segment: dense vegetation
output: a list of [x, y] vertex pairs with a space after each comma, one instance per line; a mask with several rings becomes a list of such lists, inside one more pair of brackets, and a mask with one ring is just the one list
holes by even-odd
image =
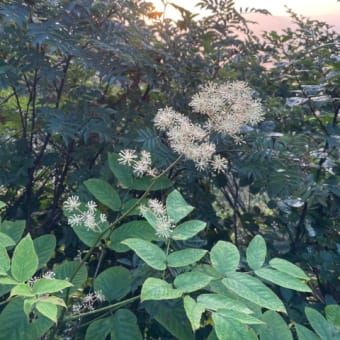
[[[247, 12], [238, 11], [231, 0], [201, 0], [198, 6], [211, 14], [201, 17], [173, 4], [182, 17], [176, 21], [165, 18], [144, 0], [25, 0], [2, 0], [0, 8], [0, 338], [13, 339], [264, 339], [336, 339], [340, 337], [339, 279], [340, 247], [339, 220], [340, 76], [339, 35], [326, 23], [309, 19], [288, 10], [293, 25], [282, 32], [266, 32], [259, 38], [250, 30]], [[249, 9], [254, 13], [269, 15], [266, 10]]]

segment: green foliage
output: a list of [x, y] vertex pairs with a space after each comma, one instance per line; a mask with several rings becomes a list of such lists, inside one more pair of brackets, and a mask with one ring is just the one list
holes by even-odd
[[[210, 14], [203, 17], [170, 3], [180, 16], [178, 20], [166, 19], [148, 2], [142, 0], [94, 1], [29, 1], [7, 0], [0, 3], [0, 332], [5, 339], [75, 338], [94, 339], [272, 339], [337, 339], [340, 331], [339, 310], [339, 232], [339, 87], [340, 67], [337, 47], [339, 36], [328, 24], [301, 16], [288, 10], [293, 25], [280, 32], [265, 32], [260, 38], [251, 31], [246, 13], [269, 14], [265, 9], [237, 10], [232, 0], [201, 0], [197, 6]], [[229, 161], [225, 171], [216, 175], [207, 170], [199, 171], [183, 156], [174, 153], [164, 133], [157, 133], [152, 124], [158, 109], [170, 106], [196, 123], [203, 123], [203, 117], [190, 109], [189, 100], [199, 87], [211, 81], [218, 83], [246, 81], [266, 112], [266, 120], [255, 126], [242, 126], [241, 136], [244, 143], [236, 144], [232, 138], [218, 134], [209, 136], [216, 145], [216, 153]], [[158, 171], [142, 177], [130, 166], [121, 163], [119, 153], [126, 149], [150, 152], [152, 165]], [[67, 198], [76, 196], [83, 202], [96, 200], [98, 207], [82, 203], [73, 211], [61, 205]], [[158, 204], [161, 211], [148, 209], [149, 199]]]

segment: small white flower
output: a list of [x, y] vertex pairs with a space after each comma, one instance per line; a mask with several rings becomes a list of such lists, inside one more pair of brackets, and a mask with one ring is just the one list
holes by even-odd
[[64, 202], [63, 206], [66, 211], [71, 212], [72, 212], [78, 209], [81, 203], [78, 196], [71, 196]]
[[225, 173], [227, 169], [228, 165], [228, 163], [227, 159], [222, 157], [219, 155], [214, 155], [214, 156], [211, 162], [212, 168], [217, 174], [221, 173]]
[[52, 280], [55, 279], [55, 273], [52, 271], [48, 271], [43, 274], [43, 278]]
[[90, 230], [95, 230], [97, 227], [97, 223], [95, 217], [95, 216], [92, 211], [87, 211], [82, 214], [82, 219], [85, 227]]
[[88, 201], [90, 202], [87, 202], [87, 206], [88, 210], [92, 213], [95, 212], [95, 211], [97, 207], [97, 206], [96, 202], [92, 201]]
[[136, 152], [135, 150], [127, 149], [119, 152], [119, 156], [118, 161], [120, 164], [125, 165], [131, 166], [135, 161], [137, 157]]
[[82, 215], [72, 215], [71, 216], [70, 215], [68, 219], [68, 223], [71, 227], [80, 226], [83, 222], [83, 220]]
[[101, 223], [103, 223], [107, 222], [107, 216], [105, 214], [101, 213], [99, 217]]
[[148, 201], [148, 205], [156, 217], [157, 216], [162, 216], [166, 215], [166, 209], [163, 203], [160, 201], [156, 199], [149, 199]]
[[98, 302], [102, 302], [106, 301], [106, 297], [105, 296], [102, 292], [102, 290], [98, 290], [100, 291], [96, 291], [95, 294], [96, 298]]

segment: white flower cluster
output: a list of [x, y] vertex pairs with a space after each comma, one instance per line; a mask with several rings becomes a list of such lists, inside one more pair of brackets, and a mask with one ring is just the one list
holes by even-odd
[[242, 127], [247, 124], [253, 125], [263, 120], [263, 111], [260, 102], [252, 98], [252, 91], [245, 82], [239, 81], [220, 85], [209, 83], [201, 88], [199, 92], [193, 96], [190, 105], [194, 111], [207, 116], [207, 119], [204, 125], [194, 123], [187, 117], [179, 113], [168, 107], [159, 110], [154, 119], [154, 124], [157, 129], [166, 132], [171, 148], [178, 153], [183, 154], [188, 159], [194, 161], [198, 170], [202, 170], [206, 169], [210, 166], [217, 173], [226, 171], [228, 163], [226, 159], [216, 154], [216, 145], [209, 140], [210, 134], [215, 132], [232, 137], [236, 141], [240, 141], [240, 131]]
[[86, 229], [96, 231], [101, 231], [100, 225], [107, 222], [107, 218], [105, 214], [99, 212], [96, 204], [93, 200], [86, 203], [86, 209], [81, 209], [81, 203], [78, 196], [70, 196], [64, 203], [63, 207], [66, 212], [71, 213], [68, 218], [68, 223], [71, 227], [80, 226], [84, 225]]
[[106, 299], [102, 291], [98, 291], [93, 293], [89, 293], [83, 297], [82, 297], [80, 301], [73, 304], [72, 307], [72, 313], [77, 314], [79, 314], [87, 311], [91, 311], [95, 309], [94, 305], [96, 304], [94, 303], [101, 303], [105, 301]]
[[42, 278], [48, 279], [50, 280], [54, 280], [55, 278], [55, 273], [52, 271], [46, 271], [46, 272], [39, 276], [35, 276], [28, 280], [28, 282], [27, 282], [30, 287], [34, 287], [33, 286], [36, 282]]
[[118, 162], [123, 165], [131, 166], [134, 174], [138, 177], [142, 177], [145, 175], [153, 176], [157, 175], [157, 170], [152, 168], [151, 154], [145, 150], [141, 151], [140, 155], [138, 156], [135, 150], [127, 149], [119, 152]]
[[175, 227], [171, 220], [168, 216], [164, 204], [160, 201], [156, 199], [149, 199], [147, 205], [140, 206], [140, 211], [142, 216], [147, 219], [147, 215], [150, 213], [152, 214], [156, 222], [152, 224], [155, 229], [155, 234], [160, 237], [165, 239], [169, 238], [172, 232]]

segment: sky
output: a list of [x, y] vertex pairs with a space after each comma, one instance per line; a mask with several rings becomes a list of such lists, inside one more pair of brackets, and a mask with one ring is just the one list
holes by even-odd
[[[285, 5], [297, 12], [307, 16], [312, 15], [322, 15], [333, 14], [338, 13], [340, 19], [340, 3], [336, 0], [267, 0], [234, 0], [236, 8], [243, 7], [243, 8], [247, 7], [264, 8], [270, 11], [274, 15], [285, 15]], [[194, 10], [196, 2], [200, 2], [197, 0], [169, 0], [169, 2], [173, 2], [181, 6], [190, 10]], [[161, 8], [161, 0], [151, 0], [159, 8]]]
[[[302, 15], [324, 21], [335, 26], [340, 33], [340, 2], [336, 0], [234, 0], [237, 9], [249, 7], [250, 8], [263, 8], [269, 10], [272, 15], [283, 17], [287, 16], [285, 5], [292, 9], [295, 12]], [[200, 0], [167, 0], [177, 4], [195, 13], [198, 13], [199, 9], [194, 6]], [[272, 29], [282, 28], [282, 25], [289, 24], [289, 20], [285, 20], [285, 18], [281, 18], [277, 23], [277, 27], [273, 27], [276, 25], [275, 20], [265, 17], [263, 24], [267, 30], [272, 24]], [[153, 2], [158, 9], [162, 10], [161, 0], [147, 0]], [[171, 17], [175, 16], [176, 11], [169, 6], [167, 15]]]

